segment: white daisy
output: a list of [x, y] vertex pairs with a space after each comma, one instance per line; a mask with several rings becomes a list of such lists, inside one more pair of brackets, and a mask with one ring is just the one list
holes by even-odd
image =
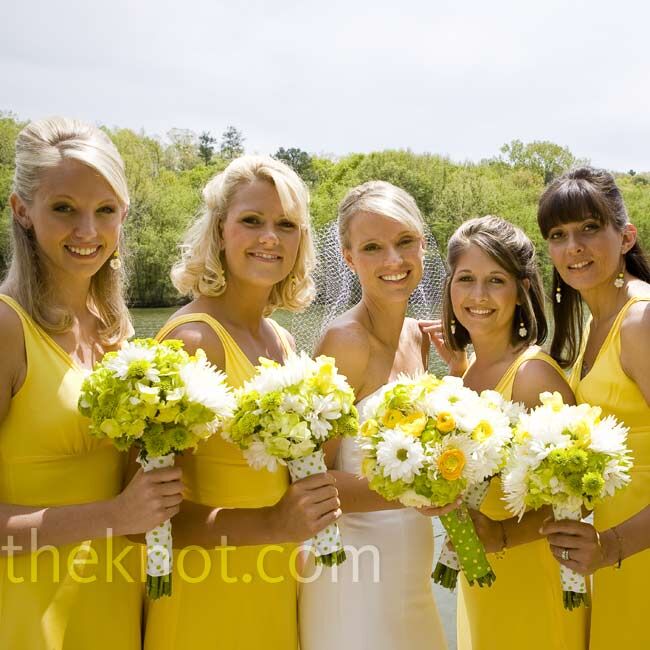
[[[109, 359], [104, 362], [105, 367], [112, 371], [115, 375], [121, 379], [125, 379], [127, 376], [132, 363], [145, 361], [149, 364], [153, 363], [156, 354], [155, 348], [149, 347], [143, 347], [137, 343], [127, 342], [116, 352], [115, 356]], [[159, 371], [152, 365], [145, 371], [145, 378], [152, 382], [158, 381]]]
[[401, 480], [412, 482], [416, 474], [418, 474], [423, 465], [425, 457], [423, 447], [419, 441], [398, 429], [388, 429], [383, 432], [383, 440], [377, 444], [377, 462], [382, 468], [384, 476], [390, 477], [392, 481]]
[[235, 406], [235, 399], [231, 390], [225, 382], [225, 375], [219, 371], [202, 356], [198, 355], [196, 359], [186, 364], [180, 368], [179, 373], [187, 398], [192, 402], [201, 404], [209, 409], [215, 414], [215, 418], [221, 421], [232, 416]]
[[251, 467], [257, 470], [264, 468], [271, 472], [275, 471], [280, 463], [278, 458], [267, 453], [264, 443], [260, 441], [254, 441], [248, 448], [243, 451], [244, 456]]

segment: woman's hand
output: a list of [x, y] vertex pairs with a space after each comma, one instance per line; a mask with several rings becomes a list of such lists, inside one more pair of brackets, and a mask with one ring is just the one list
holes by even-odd
[[310, 538], [340, 517], [341, 513], [340, 503], [334, 477], [328, 473], [322, 473], [303, 478], [292, 483], [278, 503], [271, 508], [271, 526], [275, 529], [277, 538], [285, 542], [302, 542]]
[[467, 353], [464, 351], [457, 351], [449, 349], [445, 343], [443, 333], [442, 324], [442, 320], [430, 320], [432, 321], [419, 320], [418, 324], [422, 332], [428, 335], [437, 352], [440, 357], [447, 365], [449, 370], [449, 374], [455, 376], [462, 376], [467, 369], [468, 365]]
[[505, 550], [505, 543], [504, 526], [503, 522], [494, 520], [477, 510], [469, 509], [469, 513], [474, 525], [477, 534], [487, 553], [493, 553]]
[[457, 500], [447, 505], [440, 507], [429, 506], [425, 507], [421, 507], [415, 508], [418, 512], [424, 516], [431, 517], [437, 516], [439, 517], [452, 511], [458, 508], [462, 503], [462, 499], [459, 497]]
[[603, 567], [616, 563], [616, 540], [612, 539], [613, 531], [607, 531], [599, 535], [594, 527], [588, 523], [569, 520], [554, 521], [549, 519], [544, 522], [540, 532], [547, 537], [552, 553], [559, 563], [583, 575], [588, 575]]
[[145, 532], [154, 528], [178, 513], [180, 505], [183, 500], [182, 492], [183, 488], [181, 467], [170, 467], [168, 468], [155, 469], [145, 472], [141, 467], [136, 473], [125, 488], [111, 503], [114, 514], [113, 531], [115, 535], [133, 535]]

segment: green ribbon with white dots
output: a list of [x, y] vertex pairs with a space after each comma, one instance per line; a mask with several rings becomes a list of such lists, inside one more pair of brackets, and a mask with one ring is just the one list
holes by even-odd
[[[146, 533], [147, 569], [146, 594], [152, 599], [157, 599], [163, 596], [169, 596], [172, 592], [172, 568], [173, 562], [171, 524], [170, 519]], [[172, 453], [165, 456], [151, 457], [144, 459], [139, 457], [138, 461], [145, 472], [155, 469], [174, 466], [175, 455]]]
[[[318, 533], [312, 538], [315, 550], [315, 563], [329, 566], [338, 565], [345, 561], [346, 555], [343, 546], [339, 529], [337, 523], [332, 523]], [[322, 448], [303, 458], [287, 461], [292, 482], [312, 475], [327, 472]]]
[[466, 505], [463, 503], [459, 508], [441, 516], [440, 519], [455, 549], [461, 569], [470, 585], [476, 583], [480, 586], [489, 586], [497, 579], [487, 558], [484, 547], [477, 534]]

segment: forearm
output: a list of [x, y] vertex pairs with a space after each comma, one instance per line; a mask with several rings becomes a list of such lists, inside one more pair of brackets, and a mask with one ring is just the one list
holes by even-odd
[[646, 507], [635, 515], [619, 524], [601, 533], [601, 542], [605, 550], [608, 565], [618, 564], [619, 559], [622, 560], [642, 551], [650, 548], [650, 505]]
[[526, 512], [520, 521], [515, 517], [504, 520], [501, 523], [507, 548], [517, 546], [535, 541], [543, 537], [540, 530], [544, 520], [552, 516], [552, 511], [550, 507], [543, 507], [537, 510], [531, 510]]
[[84, 504], [42, 508], [4, 504], [0, 506], [0, 555], [30, 553], [45, 545], [58, 546], [93, 539], [106, 537], [110, 534], [119, 535], [125, 531], [120, 531], [113, 501], [108, 500]]
[[179, 513], [172, 520], [172, 535], [174, 548], [180, 548], [195, 545], [208, 549], [228, 545], [238, 546], [280, 543], [290, 541], [282, 538], [274, 525], [272, 507], [254, 508], [217, 508], [184, 500]]
[[396, 509], [404, 507], [397, 501], [388, 501], [369, 488], [367, 479], [358, 477], [353, 474], [331, 469], [329, 473], [335, 477], [342, 513], [366, 512]]

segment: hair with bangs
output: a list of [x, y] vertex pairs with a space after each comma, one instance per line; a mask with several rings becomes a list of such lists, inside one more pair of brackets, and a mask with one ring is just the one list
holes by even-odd
[[340, 203], [338, 211], [338, 230], [342, 248], [349, 249], [350, 245], [349, 236], [349, 228], [352, 218], [360, 212], [375, 213], [392, 219], [403, 224], [414, 231], [424, 240], [424, 221], [420, 211], [413, 197], [402, 189], [385, 181], [369, 181], [351, 189]]
[[[628, 214], [620, 191], [612, 174], [605, 170], [588, 167], [583, 167], [567, 172], [550, 183], [540, 198], [538, 208], [538, 224], [543, 237], [547, 240], [551, 229], [558, 225], [594, 219], [605, 225], [611, 224], [620, 233], [629, 222]], [[570, 367], [575, 363], [581, 346], [585, 315], [583, 301], [578, 291], [563, 282], [558, 272], [553, 269], [552, 298], [560, 288], [561, 302], [552, 299], [555, 326], [550, 355], [563, 367]], [[638, 241], [624, 256], [626, 270], [635, 277], [650, 283], [650, 264]]]
[[[454, 233], [448, 243], [447, 263], [449, 270], [444, 290], [443, 305], [443, 335], [448, 346], [455, 350], [463, 350], [471, 341], [469, 333], [457, 320], [454, 333], [451, 326], [454, 315], [451, 299], [451, 284], [460, 256], [473, 244], [490, 257], [510, 275], [515, 279], [517, 287], [517, 299], [519, 303], [514, 310], [511, 337], [511, 343], [515, 346], [525, 343], [528, 345], [541, 344], [546, 340], [548, 329], [544, 306], [544, 291], [537, 263], [534, 245], [522, 230], [504, 219], [489, 215], [465, 221]], [[520, 322], [527, 328], [527, 335], [523, 338], [519, 336]], [[530, 285], [527, 290], [524, 281], [529, 280]]]
[[315, 260], [309, 213], [309, 194], [305, 184], [289, 166], [269, 156], [246, 155], [233, 160], [224, 171], [212, 178], [203, 189], [203, 205], [197, 219], [188, 230], [181, 246], [181, 259], [172, 267], [171, 276], [173, 284], [181, 294], [193, 296], [220, 296], [226, 289], [227, 274], [222, 253], [222, 224], [226, 217], [234, 195], [240, 188], [257, 180], [268, 181], [274, 185], [286, 216], [295, 220], [300, 230], [300, 241], [295, 264], [288, 276], [273, 287], [264, 314], [268, 315], [278, 308], [299, 312], [310, 304], [314, 295], [314, 286], [311, 274]]
[[[127, 210], [130, 203], [123, 160], [108, 135], [96, 127], [77, 120], [61, 117], [53, 117], [29, 123], [17, 136], [13, 191], [26, 206], [31, 204], [40, 185], [43, 174], [67, 159], [73, 159], [97, 171], [112, 189], [122, 209]], [[35, 322], [48, 332], [56, 334], [69, 331], [73, 322], [72, 314], [57, 304], [56, 287], [52, 286], [39, 256], [37, 243], [32, 229], [23, 227], [13, 215], [11, 241], [11, 260], [0, 291], [12, 296], [25, 310]], [[126, 339], [134, 333], [125, 299], [126, 279], [124, 268], [113, 270], [108, 259], [91, 279], [87, 305], [100, 321], [99, 338], [104, 345], [113, 345]], [[120, 241], [120, 256], [124, 257], [124, 241]]]

